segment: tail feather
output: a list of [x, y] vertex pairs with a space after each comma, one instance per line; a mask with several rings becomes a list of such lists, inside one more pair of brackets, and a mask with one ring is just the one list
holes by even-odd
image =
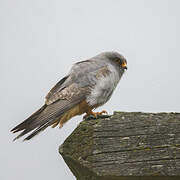
[[18, 139], [29, 132], [31, 131], [27, 129], [25, 129], [25, 130], [18, 135], [18, 136], [13, 139], [13, 141], [17, 140]]
[[24, 139], [24, 141], [27, 140], [29, 140], [38, 134], [42, 131], [46, 129], [50, 124], [48, 121], [47, 123], [40, 126], [35, 130], [28, 136]]
[[13, 139], [14, 142], [16, 140], [28, 133], [34, 129], [38, 129], [39, 128], [47, 122], [48, 121], [43, 122], [45, 121], [40, 121], [39, 123], [38, 119], [41, 113], [46, 109], [47, 105], [46, 104], [44, 105], [37, 111], [24, 121], [12, 129], [11, 131], [14, 133], [21, 131], [22, 131], [18, 136]]
[[11, 130], [14, 134], [15, 133], [19, 131], [23, 131], [13, 140], [15, 140], [19, 138], [32, 131], [33, 131], [30, 135], [25, 138], [24, 140], [28, 140], [30, 139], [42, 131], [56, 122], [58, 117], [59, 118], [62, 117], [63, 114], [80, 102], [81, 102], [84, 97], [85, 96], [78, 96], [77, 99], [74, 99], [71, 101], [64, 99], [61, 100], [56, 102], [49, 105], [46, 105], [46, 104], [43, 106], [37, 111], [27, 119], [21, 123]]
[[[39, 115], [47, 106], [45, 103], [42, 107], [28, 118], [18, 125], [11, 130], [11, 132], [15, 133], [24, 129], [30, 125]], [[21, 133], [21, 134], [25, 135], [22, 133]]]
[[63, 109], [63, 108], [60, 110], [58, 109], [60, 102], [59, 103], [55, 103], [47, 106], [47, 105], [42, 106], [40, 109], [27, 119], [20, 124], [16, 126], [16, 127], [11, 130], [14, 134], [15, 133], [19, 131], [23, 131], [16, 137], [15, 137], [13, 141], [14, 141], [25, 135], [30, 132], [33, 131], [25, 140], [29, 140], [30, 139], [49, 126], [53, 124], [57, 119], [57, 117], [59, 117], [63, 114], [66, 109], [67, 108]]
[[36, 124], [32, 124], [32, 125], [28, 127], [28, 126], [23, 130], [25, 131], [23, 131], [15, 138], [12, 140], [14, 141], [18, 139], [26, 134], [30, 132], [34, 129], [35, 129], [31, 134], [24, 139], [24, 141], [26, 140], [30, 140], [32, 138], [36, 135], [40, 133], [40, 132], [44, 130], [49, 126], [53, 124], [56, 119], [52, 118], [54, 119], [50, 119], [47, 121], [40, 122], [42, 123], [39, 125]]

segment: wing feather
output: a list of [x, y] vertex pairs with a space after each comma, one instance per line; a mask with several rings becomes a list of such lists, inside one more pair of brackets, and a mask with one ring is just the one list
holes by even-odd
[[[91, 86], [91, 87], [94, 86], [97, 80], [97, 76], [96, 76], [99, 70], [106, 68], [106, 64], [105, 64], [101, 62], [90, 60], [85, 60], [87, 61], [82, 61], [75, 64], [73, 66], [70, 71], [68, 76], [66, 76], [57, 83], [50, 91], [46, 97], [46, 104], [49, 105], [59, 100], [66, 99], [70, 99], [72, 95], [72, 92], [76, 92], [79, 87], [81, 88]], [[67, 89], [68, 87], [68, 91], [67, 93]]]
[[67, 76], [66, 76], [60, 80], [49, 92], [46, 96], [45, 99], [47, 100], [51, 98], [52, 96], [58, 92], [59, 92], [63, 89], [65, 88], [64, 83], [67, 79], [69, 77]]
[[46, 128], [51, 125], [66, 112], [86, 99], [90, 92], [97, 82], [97, 79], [102, 75], [107, 73], [106, 64], [101, 62], [89, 60], [77, 63], [71, 68], [70, 73], [59, 81], [49, 92], [46, 97], [46, 104], [39, 110], [22, 123], [11, 130], [15, 132], [19, 131], [23, 131], [14, 139], [17, 139], [26, 134], [33, 131], [25, 140], [29, 140], [30, 139]]
[[37, 134], [51, 125], [55, 122], [57, 118], [59, 118], [66, 112], [70, 109], [78, 104], [83, 101], [84, 101], [86, 93], [85, 89], [80, 89], [70, 98], [72, 99], [66, 100], [67, 99], [57, 101], [49, 105], [40, 113], [38, 117], [30, 123], [27, 124], [20, 129], [23, 130], [14, 140], [15, 140], [32, 131], [33, 129], [34, 131], [24, 140], [28, 140], [33, 137]]

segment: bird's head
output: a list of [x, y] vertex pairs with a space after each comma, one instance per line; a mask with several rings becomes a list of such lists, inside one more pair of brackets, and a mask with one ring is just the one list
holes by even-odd
[[125, 58], [120, 54], [116, 52], [105, 52], [101, 54], [103, 56], [107, 59], [111, 61], [112, 63], [116, 64], [119, 68], [123, 70], [126, 69], [127, 69], [127, 62]]

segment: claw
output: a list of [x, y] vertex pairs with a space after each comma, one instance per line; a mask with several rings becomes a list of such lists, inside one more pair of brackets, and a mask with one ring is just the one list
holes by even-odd
[[108, 114], [107, 111], [104, 110], [100, 112], [96, 112], [90, 111], [82, 118], [86, 119], [90, 116], [95, 117], [93, 118], [98, 118], [96, 117], [100, 116], [104, 114]]
[[107, 114], [107, 111], [104, 110], [100, 112], [92, 112], [92, 114], [90, 115], [92, 115], [96, 118], [101, 115], [106, 114]]
[[104, 110], [100, 112], [99, 111], [100, 115], [107, 114], [109, 113], [105, 110]]

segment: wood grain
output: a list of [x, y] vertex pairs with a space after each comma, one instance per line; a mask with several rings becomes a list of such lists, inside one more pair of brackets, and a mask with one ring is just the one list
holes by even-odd
[[[100, 179], [110, 180], [117, 179], [138, 179], [138, 178], [155, 176], [160, 179], [164, 175], [163, 179], [167, 176], [180, 176], [180, 113], [152, 113], [130, 112], [115, 112], [112, 116], [98, 119], [84, 120], [65, 141], [59, 148], [60, 153], [71, 170], [78, 180], [82, 180], [87, 179], [87, 180]], [[180, 179], [177, 177], [173, 177], [175, 178]]]

